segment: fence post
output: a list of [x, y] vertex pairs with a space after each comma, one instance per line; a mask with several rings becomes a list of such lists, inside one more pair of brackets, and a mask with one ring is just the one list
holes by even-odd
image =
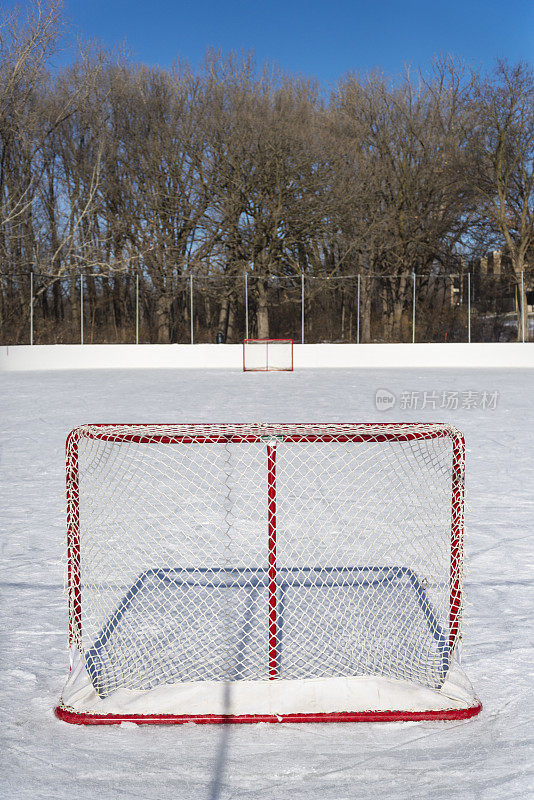
[[415, 272], [412, 272], [413, 291], [412, 316], [412, 343], [415, 343], [415, 330], [416, 308], [416, 276]]
[[522, 332], [522, 343], [525, 343], [525, 305], [524, 298], [525, 300], [524, 289], [524, 272], [522, 269], [521, 274], [521, 310]]
[[360, 344], [360, 285], [361, 277], [358, 273], [357, 280], [357, 343]]
[[244, 273], [245, 303], [245, 323], [246, 327], [245, 334], [245, 338], [248, 339], [249, 337], [249, 319], [248, 296], [248, 276], [246, 270]]
[[34, 295], [33, 288], [33, 270], [31, 270], [30, 275], [30, 345], [33, 345], [33, 326], [34, 306], [33, 293]]
[[84, 274], [80, 273], [80, 342], [82, 346], [84, 343], [84, 288], [83, 275]]
[[304, 344], [305, 336], [304, 329], [305, 331], [305, 293], [304, 276], [304, 272], [302, 272], [301, 279], [301, 343]]
[[194, 345], [194, 321], [193, 316], [194, 312], [193, 297], [193, 276], [191, 273], [190, 278], [190, 343]]
[[136, 276], [136, 333], [136, 338], [135, 343], [139, 345], [139, 275], [137, 271]]
[[468, 283], [468, 343], [471, 343], [471, 273], [469, 272], [467, 273]]

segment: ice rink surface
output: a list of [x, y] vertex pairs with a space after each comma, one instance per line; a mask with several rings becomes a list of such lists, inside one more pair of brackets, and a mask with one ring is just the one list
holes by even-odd
[[[175, 370], [21, 372], [0, 374], [1, 586], [1, 796], [9, 799], [136, 798], [160, 800], [189, 798], [336, 799], [389, 797], [475, 800], [534, 797], [533, 698], [534, 600], [532, 591], [534, 550], [534, 370], [306, 370], [282, 374]], [[66, 434], [75, 426], [90, 422], [347, 422], [376, 421], [449, 421], [465, 432], [467, 447], [467, 573], [468, 613], [462, 663], [485, 707], [476, 719], [458, 722], [146, 727], [131, 725], [88, 728], [58, 722], [53, 713], [68, 671], [66, 599], [62, 593], [64, 566], [64, 450]], [[395, 394], [396, 406], [386, 412], [375, 409], [375, 393], [378, 388]], [[440, 408], [446, 391], [449, 404], [458, 408]]]

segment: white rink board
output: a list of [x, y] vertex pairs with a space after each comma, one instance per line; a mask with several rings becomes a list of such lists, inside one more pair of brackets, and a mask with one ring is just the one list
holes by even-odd
[[[76, 369], [154, 369], [228, 369], [243, 370], [243, 348], [241, 344], [229, 345], [203, 344], [172, 344], [168, 345], [27, 345], [0, 348], [0, 371]], [[423, 367], [464, 368], [495, 367], [500, 368], [534, 368], [534, 343], [476, 343], [416, 344], [294, 344], [294, 369], [407, 368]]]

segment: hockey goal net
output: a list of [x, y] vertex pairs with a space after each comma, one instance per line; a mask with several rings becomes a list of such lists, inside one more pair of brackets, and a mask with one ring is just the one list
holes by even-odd
[[293, 371], [293, 340], [289, 339], [245, 339], [243, 342], [243, 371]]
[[464, 446], [462, 435], [451, 426], [438, 424], [335, 424], [86, 425], [74, 430], [67, 439], [68, 591], [70, 619], [71, 671], [56, 714], [67, 721], [83, 723], [338, 720], [460, 718], [475, 715], [480, 707], [457, 659], [462, 617]]

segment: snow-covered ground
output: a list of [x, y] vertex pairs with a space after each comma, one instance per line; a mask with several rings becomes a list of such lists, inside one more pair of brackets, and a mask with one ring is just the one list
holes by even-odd
[[[534, 541], [534, 370], [322, 370], [277, 374], [245, 374], [235, 371], [154, 370], [3, 373], [0, 378], [1, 575], [1, 706], [2, 796], [9, 798], [158, 798], [318, 798], [333, 799], [381, 797], [447, 799], [526, 798], [534, 795], [532, 729], [534, 719], [532, 661], [534, 635], [532, 581]], [[484, 705], [481, 715], [465, 722], [433, 723], [143, 727], [133, 725], [87, 728], [60, 723], [52, 714], [68, 671], [66, 603], [62, 593], [64, 534], [64, 442], [69, 429], [86, 422], [276, 421], [373, 421], [450, 421], [465, 432], [468, 449], [468, 590], [470, 603], [462, 663]], [[395, 408], [379, 412], [374, 405], [377, 388], [395, 394]]]

